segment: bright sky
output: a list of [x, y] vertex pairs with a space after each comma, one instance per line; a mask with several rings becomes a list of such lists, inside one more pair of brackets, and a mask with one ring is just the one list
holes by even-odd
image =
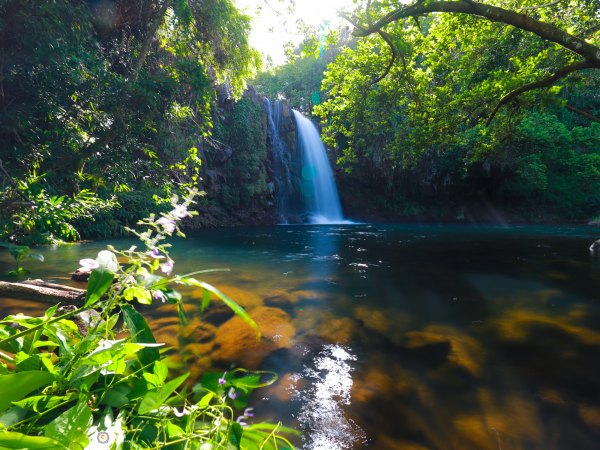
[[344, 21], [336, 15], [339, 9], [352, 9], [352, 0], [296, 0], [296, 4], [294, 16], [289, 15], [285, 9], [288, 2], [275, 0], [234, 0], [235, 5], [253, 18], [253, 30], [250, 38], [252, 46], [260, 51], [266, 56], [270, 56], [274, 65], [285, 63], [284, 50], [284, 44], [289, 41], [299, 43], [303, 37], [297, 32], [295, 21], [301, 18], [307, 25], [319, 26], [328, 24], [333, 28]]

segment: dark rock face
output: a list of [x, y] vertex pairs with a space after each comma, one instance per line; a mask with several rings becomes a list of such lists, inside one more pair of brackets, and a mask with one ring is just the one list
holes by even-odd
[[278, 223], [297, 223], [301, 222], [300, 216], [305, 209], [304, 200], [301, 187], [303, 161], [297, 136], [297, 127], [293, 112], [287, 103], [280, 101], [271, 101], [263, 98], [263, 105], [267, 118], [267, 131], [269, 151], [270, 170], [269, 175], [273, 182], [276, 202]]
[[[246, 162], [248, 147], [240, 148], [226, 138], [239, 133], [238, 124], [231, 120], [236, 111], [236, 104], [229, 97], [223, 96], [218, 98], [218, 121], [221, 125], [222, 140], [212, 139], [204, 140], [198, 147], [202, 165], [200, 175], [202, 179], [201, 188], [208, 194], [199, 203], [197, 208], [199, 215], [185, 222], [186, 228], [195, 229], [209, 227], [250, 226], [271, 225], [284, 222], [298, 222], [303, 203], [301, 188], [302, 160], [297, 140], [296, 126], [292, 111], [286, 102], [277, 101], [277, 118], [273, 117], [274, 109], [269, 112], [267, 104], [273, 105], [249, 86], [242, 99], [247, 103], [251, 102], [258, 114], [250, 115], [252, 130], [262, 130], [256, 140], [260, 146], [250, 145], [250, 149], [256, 149], [253, 156], [262, 155], [258, 164], [262, 169], [263, 176], [251, 172], [247, 183], [232, 173], [232, 167], [238, 168]], [[235, 202], [233, 206], [227, 204], [227, 199], [250, 185], [253, 193], [250, 200]], [[285, 205], [286, 212], [282, 215], [282, 204]], [[272, 128], [273, 118], [276, 124], [276, 130]], [[281, 151], [280, 145], [284, 146], [286, 150]], [[289, 178], [282, 182], [282, 176]], [[286, 176], [280, 174], [287, 170]]]

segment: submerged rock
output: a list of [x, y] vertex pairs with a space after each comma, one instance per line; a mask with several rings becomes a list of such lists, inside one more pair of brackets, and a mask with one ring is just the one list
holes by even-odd
[[405, 334], [405, 348], [411, 349], [415, 349], [447, 343], [449, 347], [449, 352], [446, 359], [451, 363], [463, 369], [471, 375], [478, 378], [482, 373], [483, 353], [483, 349], [477, 340], [449, 326], [432, 325], [427, 327], [422, 331], [412, 331]]
[[412, 324], [413, 320], [410, 316], [393, 309], [388, 309], [384, 310], [371, 308], [367, 306], [357, 306], [354, 311], [354, 316], [363, 323], [366, 328], [373, 332], [380, 334], [396, 345], [401, 345], [404, 338], [404, 334]]
[[215, 348], [211, 356], [214, 362], [226, 364], [230, 363], [250, 369], [257, 368], [264, 359], [277, 349], [290, 348], [296, 331], [291, 322], [289, 315], [284, 311], [278, 308], [260, 306], [252, 309], [248, 314], [257, 322], [262, 334], [262, 339], [257, 340], [255, 331], [239, 317], [233, 317], [217, 329], [215, 340]]

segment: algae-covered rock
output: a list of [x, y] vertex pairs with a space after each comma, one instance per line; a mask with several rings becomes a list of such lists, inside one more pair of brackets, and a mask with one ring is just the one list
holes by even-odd
[[258, 340], [255, 331], [239, 317], [233, 317], [217, 329], [215, 340], [215, 349], [212, 354], [213, 361], [226, 364], [230, 363], [250, 369], [257, 368], [264, 359], [276, 350], [284, 348], [291, 348], [295, 330], [287, 313], [278, 308], [260, 306], [249, 311], [250, 316], [257, 322], [262, 334], [262, 339]]

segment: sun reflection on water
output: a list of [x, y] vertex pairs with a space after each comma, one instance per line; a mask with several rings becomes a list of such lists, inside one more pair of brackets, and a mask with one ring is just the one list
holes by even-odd
[[305, 446], [305, 450], [340, 450], [353, 448], [356, 443], [365, 440], [365, 435], [362, 429], [346, 416], [343, 406], [350, 405], [350, 394], [353, 383], [352, 374], [353, 368], [350, 363], [357, 359], [348, 349], [338, 345], [326, 345], [316, 357], [310, 367], [305, 367], [302, 373], [294, 375], [296, 379], [303, 379], [307, 388], [295, 392], [293, 399], [302, 403], [297, 419], [302, 427]]

